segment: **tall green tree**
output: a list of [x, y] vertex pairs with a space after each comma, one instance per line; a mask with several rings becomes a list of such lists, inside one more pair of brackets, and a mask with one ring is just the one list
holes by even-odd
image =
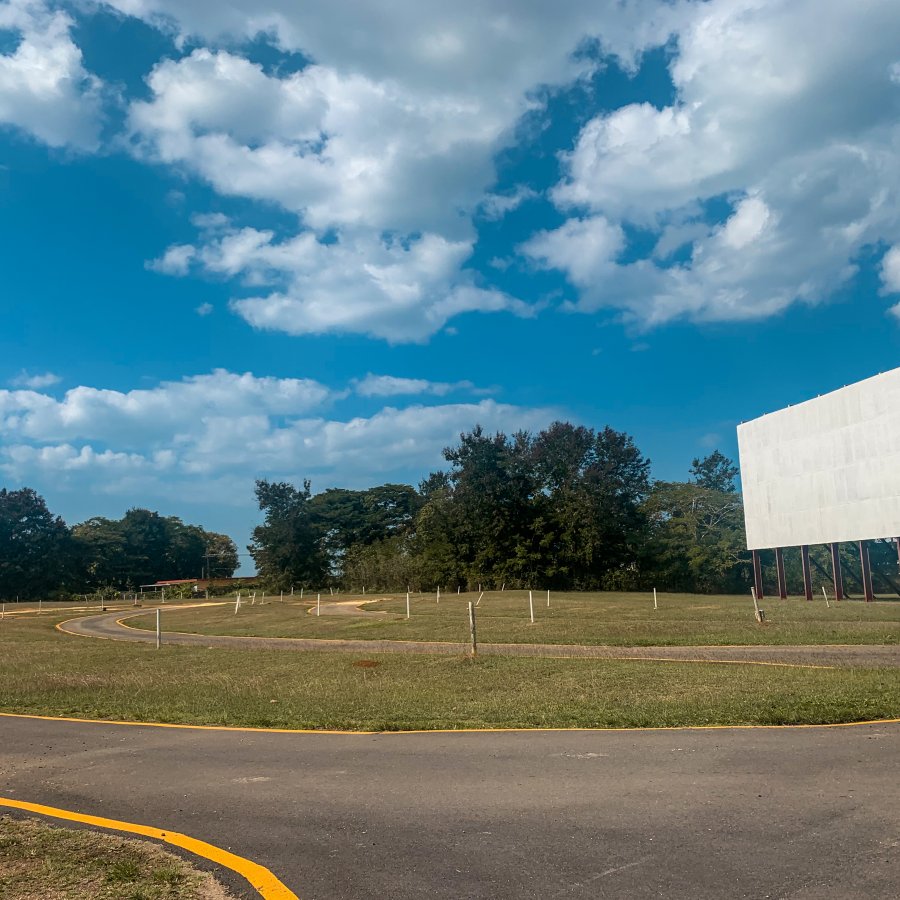
[[255, 492], [260, 510], [264, 512], [264, 523], [253, 530], [251, 543], [248, 548], [255, 562], [258, 573], [277, 589], [286, 589], [293, 585], [313, 585], [323, 583], [330, 573], [330, 563], [324, 543], [322, 527], [316, 523], [311, 500], [310, 482], [305, 480], [301, 490], [289, 483], [257, 480]]
[[75, 575], [74, 547], [68, 528], [61, 518], [52, 514], [47, 507], [45, 500], [32, 489], [27, 487], [19, 490], [0, 489], [0, 597], [30, 599], [47, 596], [64, 589], [73, 582]]
[[736, 492], [735, 479], [739, 473], [738, 467], [727, 457], [718, 450], [714, 451], [703, 459], [693, 458], [690, 471], [692, 481], [701, 487], [725, 493], [732, 493]]

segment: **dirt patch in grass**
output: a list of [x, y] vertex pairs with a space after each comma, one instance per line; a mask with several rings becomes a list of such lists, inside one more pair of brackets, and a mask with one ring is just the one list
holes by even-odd
[[5, 900], [227, 900], [231, 897], [210, 874], [196, 870], [179, 857], [167, 852], [154, 844], [86, 830], [63, 828], [33, 819], [19, 819], [2, 815], [0, 819], [0, 896]]

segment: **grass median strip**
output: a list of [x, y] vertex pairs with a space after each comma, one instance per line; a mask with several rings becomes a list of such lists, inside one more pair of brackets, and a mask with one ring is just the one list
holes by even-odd
[[900, 669], [798, 669], [753, 666], [600, 660], [487, 657], [473, 661], [463, 657], [336, 654], [326, 652], [281, 654], [264, 650], [231, 651], [186, 647], [125, 644], [68, 637], [52, 629], [60, 617], [7, 621], [0, 632], [0, 711], [89, 718], [258, 727], [371, 730], [501, 727], [635, 727], [725, 724], [811, 724], [900, 717]]
[[[546, 593], [534, 592], [535, 623], [531, 625], [527, 591], [487, 592], [477, 608], [479, 639], [485, 643], [533, 643], [632, 646], [859, 644], [900, 644], [900, 602], [866, 603], [847, 601], [827, 607], [820, 601], [809, 603], [801, 599], [764, 601], [767, 624], [761, 627], [755, 622], [750, 597], [659, 594], [659, 609], [654, 611], [652, 597], [631, 593], [553, 593], [550, 607], [546, 607]], [[407, 620], [405, 595], [390, 595], [362, 607], [363, 613], [338, 616], [309, 614], [310, 604], [293, 601], [244, 604], [236, 615], [233, 604], [163, 612], [166, 630], [208, 634], [341, 639], [376, 639], [466, 642], [469, 634], [467, 603], [478, 599], [478, 594], [444, 595], [438, 604], [435, 595], [414, 594], [411, 598], [411, 617]], [[156, 624], [151, 615], [128, 619], [128, 626], [152, 629]], [[360, 603], [373, 598], [360, 595], [356, 598]]]
[[0, 816], [0, 896], [7, 900], [44, 900], [48, 898], [65, 898], [69, 900], [226, 900], [230, 896], [212, 876], [193, 868], [180, 858], [151, 843], [88, 831], [50, 825], [42, 821]]

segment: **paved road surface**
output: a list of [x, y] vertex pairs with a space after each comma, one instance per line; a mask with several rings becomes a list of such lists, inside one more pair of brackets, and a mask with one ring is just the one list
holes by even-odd
[[0, 795], [178, 830], [225, 847], [269, 867], [305, 900], [509, 898], [787, 898], [817, 900], [897, 898], [900, 881], [900, 724], [833, 728], [687, 730], [683, 731], [316, 735], [181, 730], [0, 718]]
[[[861, 666], [900, 666], [900, 646], [876, 645], [682, 647], [624, 647], [535, 644], [485, 644], [479, 644], [479, 653], [486, 655], [510, 655], [552, 657], [683, 659], [735, 662], [759, 662], [830, 666], [852, 665]], [[460, 654], [468, 651], [469, 645], [462, 643], [415, 641], [295, 639], [204, 635], [164, 632], [164, 641], [171, 644], [238, 649], [265, 649], [303, 651], [346, 651], [362, 653], [378, 653], [383, 652]], [[61, 626], [66, 633], [133, 642], [155, 642], [154, 632], [121, 626], [117, 620], [124, 617], [120, 611], [70, 620]]]

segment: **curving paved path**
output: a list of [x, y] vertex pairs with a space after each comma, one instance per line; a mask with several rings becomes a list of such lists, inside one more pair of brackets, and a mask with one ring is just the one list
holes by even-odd
[[163, 728], [0, 717], [0, 795], [183, 832], [264, 864], [304, 900], [420, 900], [558, 900], [776, 898], [796, 900], [895, 900], [900, 869], [900, 723], [848, 727], [596, 732], [546, 732], [335, 735]]
[[[826, 667], [841, 666], [900, 667], [900, 646], [878, 645], [649, 647], [630, 647], [547, 644], [479, 643], [479, 653], [485, 655], [509, 655], [566, 658], [637, 659], [821, 666]], [[338, 640], [189, 634], [164, 631], [163, 640], [168, 644], [236, 649], [265, 649], [295, 651], [330, 651], [368, 653], [463, 654], [469, 651], [468, 643], [377, 640]], [[121, 612], [82, 617], [65, 622], [57, 627], [68, 634], [132, 642], [155, 643], [154, 632], [127, 627], [118, 621], [147, 613], [147, 609], [124, 617]]]

